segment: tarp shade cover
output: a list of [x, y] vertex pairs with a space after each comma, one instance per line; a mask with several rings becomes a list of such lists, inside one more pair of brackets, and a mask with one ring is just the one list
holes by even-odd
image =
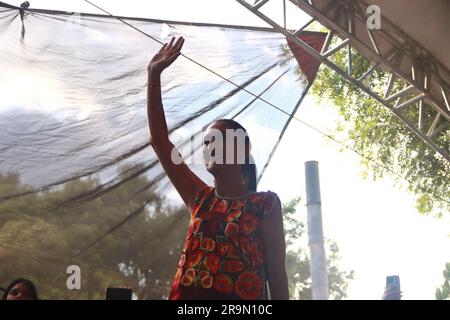
[[[49, 221], [64, 216], [74, 229], [83, 218], [94, 217], [90, 236], [46, 253], [56, 255], [55, 260], [78, 259], [91, 249], [90, 255], [99, 255], [109, 242], [118, 246], [118, 255], [110, 260], [90, 258], [79, 263], [101, 261], [117, 273], [120, 268], [130, 267], [129, 262], [134, 259], [130, 249], [120, 247], [120, 236], [129, 237], [125, 230], [113, 243], [107, 236], [123, 226], [136, 216], [145, 213], [150, 218], [155, 211], [154, 195], [172, 200], [177, 198], [150, 146], [146, 115], [146, 67], [151, 56], [158, 51], [161, 45], [111, 17], [25, 12], [23, 24], [18, 10], [0, 6], [0, 177], [6, 181], [0, 188], [0, 227], [3, 231], [13, 215], [18, 213]], [[172, 141], [179, 146], [184, 157], [193, 156], [197, 163], [187, 160], [191, 168], [209, 184], [213, 180], [201, 164], [201, 130], [218, 118], [233, 118], [244, 125], [249, 132], [257, 167], [263, 166], [289, 117], [283, 113], [187, 59], [181, 57], [162, 75], [163, 102]], [[242, 87], [281, 108], [290, 115], [305, 89], [297, 80], [295, 59], [287, 64], [279, 64], [285, 37], [273, 32], [229, 27], [188, 25], [137, 20], [126, 21], [163, 42], [173, 36], [185, 36], [184, 54]], [[104, 219], [92, 209], [97, 205], [101, 208], [109, 205], [117, 209], [116, 216], [112, 213]], [[92, 188], [70, 189], [75, 180], [92, 182]], [[167, 262], [168, 274], [173, 273], [176, 266], [162, 253], [157, 263]], [[17, 209], [13, 204], [23, 198], [30, 199], [22, 209]], [[64, 271], [55, 272], [55, 284], [64, 280]], [[136, 188], [119, 196], [112, 196], [121, 188], [131, 188]], [[37, 200], [39, 196], [54, 197], [54, 201], [43, 203]], [[167, 222], [161, 232], [166, 233], [176, 222]], [[183, 237], [182, 233], [170, 240], [178, 245]], [[158, 297], [160, 291], [149, 293], [140, 297]], [[6, 243], [10, 240], [4, 231], [0, 240]], [[148, 234], [148, 241], [158, 240], [155, 234]], [[309, 69], [305, 71], [309, 79], [314, 72]], [[140, 279], [149, 279], [145, 271]], [[21, 183], [12, 183], [15, 176]], [[106, 244], [95, 248], [103, 240]], [[59, 192], [65, 196], [52, 196]], [[156, 260], [149, 259], [150, 266]]]

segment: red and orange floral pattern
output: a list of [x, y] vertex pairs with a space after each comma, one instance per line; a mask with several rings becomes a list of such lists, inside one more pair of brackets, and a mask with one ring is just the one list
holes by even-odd
[[214, 278], [213, 289], [218, 292], [226, 294], [230, 294], [233, 293], [234, 285], [232, 279], [227, 275], [222, 273], [218, 273]]
[[255, 272], [247, 271], [243, 271], [245, 272], [240, 273], [237, 280], [235, 284], [235, 291], [237, 295], [244, 299], [255, 300], [260, 294], [263, 284], [262, 278]]
[[197, 197], [191, 212], [191, 219], [182, 253], [179, 262], [177, 271], [172, 284], [172, 289], [169, 299], [194, 299], [198, 297], [211, 297], [219, 299], [266, 299], [265, 284], [265, 257], [260, 225], [273, 206], [276, 195], [270, 192], [253, 193], [244, 198], [235, 200], [218, 198], [215, 194], [215, 188], [207, 187], [202, 190]]

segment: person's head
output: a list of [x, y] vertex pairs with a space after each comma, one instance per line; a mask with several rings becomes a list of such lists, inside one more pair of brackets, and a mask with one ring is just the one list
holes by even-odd
[[38, 300], [37, 290], [33, 283], [27, 279], [20, 278], [13, 281], [7, 288], [3, 296], [3, 300]]
[[204, 138], [203, 147], [203, 151], [206, 168], [215, 178], [225, 175], [234, 175], [244, 183], [249, 191], [256, 191], [257, 184], [256, 169], [253, 158], [251, 155], [251, 144], [246, 129], [236, 121], [229, 119], [221, 119], [216, 121], [209, 126]]

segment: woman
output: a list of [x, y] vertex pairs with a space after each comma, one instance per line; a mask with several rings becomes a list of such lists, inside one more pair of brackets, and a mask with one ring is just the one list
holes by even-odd
[[[172, 286], [169, 299], [268, 299], [266, 284], [268, 282], [271, 299], [289, 299], [287, 279], [285, 268], [285, 244], [280, 201], [274, 192], [256, 192], [256, 166], [251, 163], [250, 142], [245, 130], [242, 126], [233, 120], [223, 119], [215, 122], [208, 128], [203, 146], [206, 168], [214, 177], [214, 187], [208, 186], [190, 170], [180, 157], [174, 146], [169, 140], [168, 131], [161, 98], [161, 73], [175, 61], [180, 54], [185, 39], [181, 37], [165, 44], [148, 64], [148, 119], [152, 146], [170, 180], [189, 209], [191, 216], [190, 224], [176, 274]], [[229, 130], [240, 134], [227, 140]], [[231, 161], [220, 160], [216, 153], [222, 153], [223, 158]], [[178, 159], [173, 160], [172, 155], [178, 155]]]
[[20, 278], [13, 281], [6, 289], [2, 299], [5, 300], [38, 300], [37, 290], [34, 285], [30, 280]]

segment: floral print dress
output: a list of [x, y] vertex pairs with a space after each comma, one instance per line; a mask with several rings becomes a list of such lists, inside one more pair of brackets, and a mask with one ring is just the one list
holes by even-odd
[[261, 223], [279, 199], [274, 192], [257, 192], [251, 193], [239, 199], [229, 199], [218, 197], [215, 192], [215, 188], [207, 186], [197, 194], [191, 214], [191, 219], [184, 246], [173, 282], [169, 299], [267, 299], [264, 244], [262, 238]]

